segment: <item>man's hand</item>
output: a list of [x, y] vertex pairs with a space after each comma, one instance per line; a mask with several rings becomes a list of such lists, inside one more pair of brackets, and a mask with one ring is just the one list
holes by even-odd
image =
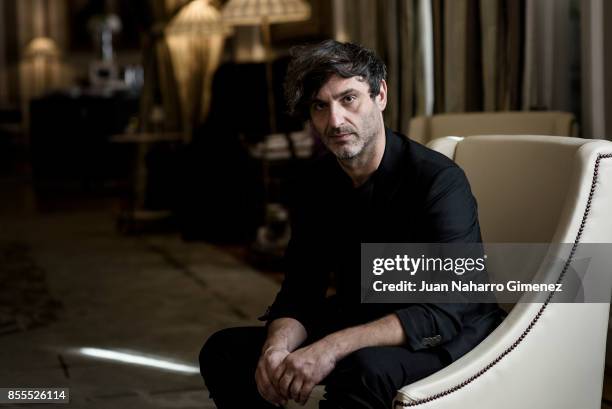
[[267, 338], [262, 349], [262, 353], [257, 366], [255, 376], [257, 388], [261, 396], [271, 403], [277, 405], [286, 403], [286, 399], [278, 393], [274, 377], [274, 373], [286, 357], [302, 343], [306, 339], [307, 335], [305, 327], [298, 321], [292, 318], [280, 318], [271, 322], [269, 325]]
[[280, 347], [268, 347], [262, 354], [260, 358], [256, 369], [255, 378], [258, 390], [261, 396], [269, 402], [275, 405], [285, 404], [286, 400], [282, 395], [278, 393], [276, 387], [273, 383], [274, 378], [273, 377], [277, 369], [289, 354], [287, 349]]
[[314, 386], [321, 382], [335, 367], [337, 363], [351, 353], [365, 347], [374, 346], [389, 346], [406, 345], [406, 336], [400, 321], [396, 314], [391, 314], [372, 322], [342, 330], [330, 334], [315, 343], [297, 350], [285, 357], [283, 362], [277, 368], [272, 378], [278, 394], [285, 399], [292, 399], [299, 403], [303, 404], [307, 401]]
[[294, 400], [302, 405], [306, 403], [314, 387], [326, 377], [334, 368], [336, 364], [336, 357], [332, 350], [332, 346], [324, 339], [313, 344], [297, 350], [285, 357], [284, 361], [277, 368], [273, 376], [277, 392], [286, 400], [290, 399]]

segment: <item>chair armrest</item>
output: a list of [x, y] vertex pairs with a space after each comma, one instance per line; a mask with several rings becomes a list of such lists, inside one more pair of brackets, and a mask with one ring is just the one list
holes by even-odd
[[463, 357], [442, 370], [420, 381], [404, 387], [398, 391], [394, 408], [408, 407], [433, 408], [510, 409], [531, 407], [556, 409], [561, 408], [600, 408], [603, 379], [605, 344], [609, 304], [580, 304], [552, 303], [545, 306], [541, 303], [524, 303], [517, 305], [503, 323], [479, 345]]
[[450, 159], [454, 160], [455, 152], [457, 145], [460, 141], [464, 139], [463, 137], [453, 136], [446, 136], [448, 137], [434, 139], [427, 143], [427, 147], [436, 151], [446, 156]]

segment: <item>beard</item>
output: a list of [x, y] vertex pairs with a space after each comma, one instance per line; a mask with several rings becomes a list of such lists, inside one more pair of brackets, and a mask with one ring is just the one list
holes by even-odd
[[[358, 159], [369, 152], [373, 141], [380, 130], [380, 112], [373, 109], [365, 116], [359, 130], [352, 126], [344, 126], [330, 129], [322, 139], [327, 148], [340, 160], [349, 161]], [[350, 134], [351, 136], [349, 140], [342, 143], [335, 142], [334, 137], [343, 134]]]
[[357, 139], [346, 146], [337, 147], [330, 149], [338, 159], [343, 160], [353, 160], [359, 157], [371, 142], [370, 140], [364, 140], [359, 134], [355, 134]]
[[[326, 134], [325, 143], [327, 147], [338, 159], [345, 160], [349, 160], [354, 158], [360, 154], [363, 149], [363, 145], [364, 139], [357, 130], [352, 127], [343, 127], [334, 129]], [[342, 134], [350, 134], [351, 139], [340, 144], [333, 139]]]

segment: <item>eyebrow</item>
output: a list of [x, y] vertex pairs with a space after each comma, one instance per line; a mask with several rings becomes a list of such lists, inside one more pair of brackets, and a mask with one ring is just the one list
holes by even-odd
[[332, 98], [335, 99], [339, 99], [349, 94], [355, 93], [359, 92], [356, 89], [350, 88], [338, 94], [332, 95]]
[[[351, 88], [348, 89], [343, 91], [337, 94], [333, 95], [332, 94], [332, 99], [336, 100], [341, 98], [347, 95], [355, 93], [359, 93], [359, 91], [355, 89]], [[326, 101], [323, 101], [315, 97], [314, 99], [313, 97], [312, 103], [320, 102], [324, 103]]]

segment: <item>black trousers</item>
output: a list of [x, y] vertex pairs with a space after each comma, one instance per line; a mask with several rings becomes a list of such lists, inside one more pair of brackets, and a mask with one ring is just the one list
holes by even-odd
[[[403, 347], [369, 347], [354, 352], [339, 362], [334, 370], [324, 381], [326, 391], [325, 400], [320, 403], [320, 409], [359, 409], [364, 408], [389, 409], [398, 389], [410, 383], [434, 373], [448, 364], [442, 354], [434, 350], [419, 351], [415, 352]], [[275, 408], [260, 396], [257, 390], [254, 376], [256, 367], [267, 332], [264, 327], [240, 327], [222, 330], [212, 335], [205, 344], [200, 353], [200, 370], [212, 398], [219, 409], [229, 409], [242, 407], [255, 408]]]

